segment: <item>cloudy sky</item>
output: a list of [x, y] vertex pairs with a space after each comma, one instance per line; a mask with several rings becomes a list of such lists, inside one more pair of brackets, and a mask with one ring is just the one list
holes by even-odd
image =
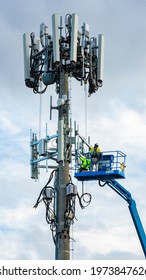
[[[48, 27], [51, 34], [51, 15], [56, 13], [64, 17], [69, 13], [76, 13], [79, 17], [79, 28], [86, 21], [90, 26], [90, 34], [96, 37], [99, 33], [103, 33], [105, 37], [105, 58], [104, 85], [99, 92], [87, 99], [87, 130], [92, 143], [99, 142], [102, 150], [120, 150], [126, 153], [127, 157], [126, 170], [126, 179], [121, 182], [132, 194], [137, 203], [137, 208], [146, 231], [146, 149], [145, 145], [146, 139], [146, 34], [146, 0], [92, 0], [88, 1], [78, 0], [71, 1], [63, 0], [58, 1], [44, 0], [40, 1], [36, 0], [0, 0], [0, 62], [1, 66], [0, 77], [0, 93], [1, 97], [0, 108], [0, 186], [0, 259], [10, 260], [19, 259], [54, 259], [54, 247], [49, 227], [45, 221], [45, 212], [44, 205], [40, 205], [38, 209], [34, 211], [33, 206], [41, 190], [47, 181], [49, 174], [42, 171], [38, 182], [34, 182], [30, 177], [30, 168], [29, 164], [30, 156], [29, 140], [30, 128], [37, 133], [39, 129], [39, 111], [40, 97], [34, 94], [30, 89], [25, 87], [23, 68], [23, 46], [22, 37], [24, 32], [39, 34], [39, 25], [44, 21]], [[86, 190], [92, 194], [92, 202], [84, 211], [77, 205], [76, 214], [78, 221], [75, 221], [72, 231], [72, 235], [76, 242], [72, 244], [73, 250], [72, 259], [145, 259], [126, 203], [108, 187], [100, 188], [96, 182], [88, 182], [85, 186]], [[85, 98], [84, 89], [77, 81], [72, 81], [72, 114], [73, 120], [78, 120], [81, 135], [85, 136]], [[53, 111], [53, 120], [49, 122], [49, 100], [51, 95], [56, 98], [53, 85], [42, 97], [42, 137], [45, 136], [45, 123], [48, 122], [49, 135], [56, 133], [56, 113]], [[78, 187], [78, 190], [81, 194], [81, 184], [74, 180]]]

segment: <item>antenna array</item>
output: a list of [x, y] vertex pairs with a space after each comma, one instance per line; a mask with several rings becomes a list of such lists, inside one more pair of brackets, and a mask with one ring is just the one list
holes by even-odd
[[[78, 29], [78, 16], [75, 14], [67, 14], [65, 18], [65, 27], [62, 26], [62, 17], [60, 17], [60, 26], [59, 23], [59, 16], [55, 13], [52, 17], [52, 36], [48, 32], [48, 28], [43, 22], [40, 26], [40, 38], [36, 39], [34, 32], [30, 34], [26, 33], [23, 35], [24, 51], [24, 64], [25, 82], [26, 86], [32, 88], [35, 93], [42, 93], [46, 91], [47, 86], [55, 83], [59, 84], [60, 78], [60, 71], [64, 70], [71, 77], [73, 77], [82, 83], [84, 81], [89, 83], [89, 95], [97, 91], [100, 86], [101, 88], [103, 81], [104, 42], [104, 36], [99, 33], [98, 40], [94, 37], [90, 38], [89, 25], [84, 22], [80, 32]], [[39, 83], [42, 79], [45, 88], [39, 92]], [[63, 36], [63, 28], [65, 32]]]

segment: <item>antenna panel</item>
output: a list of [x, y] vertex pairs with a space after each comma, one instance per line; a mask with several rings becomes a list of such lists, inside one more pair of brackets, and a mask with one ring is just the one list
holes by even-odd
[[25, 81], [28, 80], [30, 80], [30, 59], [29, 44], [29, 34], [27, 33], [26, 32], [23, 36], [23, 44], [24, 60], [24, 77]]
[[42, 24], [41, 22], [40, 29], [40, 41], [43, 48], [45, 45], [45, 40], [44, 36], [45, 32], [45, 26], [44, 21]]
[[52, 31], [53, 35], [52, 33], [53, 41], [53, 54], [54, 60], [53, 58], [54, 63], [56, 62], [60, 62], [59, 46], [59, 35], [58, 20], [58, 16], [59, 15], [55, 14], [53, 15], [52, 16]]
[[103, 77], [104, 65], [104, 36], [103, 34], [99, 34], [98, 39], [98, 68], [97, 79], [102, 86]]
[[71, 43], [70, 56], [70, 60], [76, 62], [77, 60], [77, 46], [78, 30], [78, 16], [76, 14], [72, 14], [72, 22], [71, 37]]

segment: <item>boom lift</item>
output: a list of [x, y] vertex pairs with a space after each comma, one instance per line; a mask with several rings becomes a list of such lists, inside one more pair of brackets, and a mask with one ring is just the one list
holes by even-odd
[[[142, 247], [145, 257], [146, 259], [146, 237], [144, 229], [138, 212], [137, 209], [135, 200], [132, 197], [131, 193], [127, 190], [120, 184], [114, 179], [124, 179], [125, 177], [125, 170], [126, 156], [123, 152], [119, 151], [103, 152], [100, 160], [98, 163], [98, 171], [80, 171], [79, 168], [79, 157], [80, 153], [77, 149], [76, 154], [76, 160], [77, 164], [76, 165], [75, 178], [79, 181], [90, 181], [97, 180], [99, 181], [99, 185], [103, 187], [103, 186], [107, 185], [123, 198], [128, 204], [129, 210], [135, 227]], [[78, 142], [78, 148], [80, 145], [80, 150], [83, 152], [84, 156], [88, 158], [90, 157], [89, 153], [84, 153], [84, 144], [86, 144], [89, 148], [90, 146], [89, 145], [83, 138], [79, 137], [82, 141], [81, 146]]]

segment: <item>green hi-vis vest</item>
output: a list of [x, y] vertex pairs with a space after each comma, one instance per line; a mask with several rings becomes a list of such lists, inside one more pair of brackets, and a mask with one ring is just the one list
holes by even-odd
[[81, 167], [85, 169], [89, 169], [90, 167], [91, 160], [89, 159], [83, 158], [85, 157], [80, 157], [80, 159], [82, 162]]

